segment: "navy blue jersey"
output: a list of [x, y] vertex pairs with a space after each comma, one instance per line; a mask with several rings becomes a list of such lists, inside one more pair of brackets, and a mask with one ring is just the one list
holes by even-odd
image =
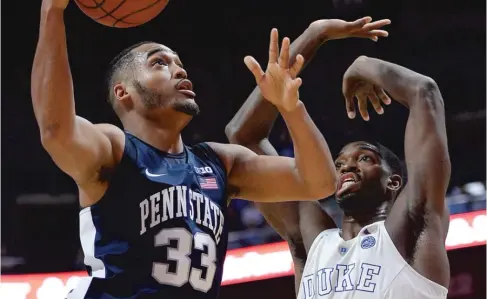
[[69, 294], [68, 298], [104, 299], [153, 298], [175, 299], [184, 298], [217, 298], [222, 277], [224, 259], [227, 247], [227, 231], [224, 225], [227, 206], [226, 173], [223, 163], [214, 151], [204, 142], [191, 147], [184, 147], [184, 153], [173, 155], [161, 151], [126, 132], [126, 142], [123, 157], [114, 172], [107, 190], [101, 201], [80, 211], [80, 237], [90, 278], [81, 280], [76, 289]]

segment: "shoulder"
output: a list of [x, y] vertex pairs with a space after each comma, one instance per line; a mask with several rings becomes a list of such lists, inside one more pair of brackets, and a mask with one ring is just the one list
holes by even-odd
[[124, 139], [124, 132], [118, 127], [114, 125], [105, 123], [101, 123], [99, 124], [95, 124], [95, 127], [101, 132], [109, 138], [120, 139]]
[[257, 154], [245, 147], [240, 145], [234, 144], [225, 144], [213, 142], [205, 142], [206, 146], [210, 148], [221, 160], [225, 167], [228, 174], [231, 170], [234, 164], [237, 159], [243, 159], [241, 158], [256, 156]]
[[228, 149], [226, 148], [226, 144], [217, 143], [213, 142], [202, 142], [191, 146], [192, 152], [196, 155], [212, 162], [217, 165], [227, 174], [231, 168], [232, 162], [229, 158]]

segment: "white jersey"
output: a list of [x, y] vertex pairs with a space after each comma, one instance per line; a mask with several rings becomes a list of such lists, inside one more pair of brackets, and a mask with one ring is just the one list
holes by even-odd
[[383, 220], [364, 227], [355, 238], [347, 241], [343, 240], [339, 234], [339, 229], [325, 230], [315, 239], [309, 251], [299, 290], [298, 299], [316, 299], [320, 298], [335, 299], [419, 299], [443, 299], [447, 297], [448, 289], [424, 277], [418, 273], [405, 261], [397, 250], [385, 228]]

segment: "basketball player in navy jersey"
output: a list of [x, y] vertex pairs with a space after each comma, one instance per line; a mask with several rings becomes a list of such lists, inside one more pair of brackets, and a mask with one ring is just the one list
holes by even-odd
[[[368, 121], [367, 103], [369, 99], [378, 115], [384, 112], [381, 103], [390, 104], [391, 100], [383, 90], [387, 91], [394, 99], [409, 109], [409, 118], [406, 126], [405, 143], [405, 155], [408, 177], [407, 183], [398, 157], [390, 150], [378, 143], [361, 141], [351, 143], [343, 147], [336, 160], [336, 170], [339, 180], [335, 196], [338, 204], [344, 213], [341, 230], [337, 229], [335, 223], [318, 202], [256, 203], [267, 220], [288, 243], [292, 254], [295, 270], [296, 291], [299, 298], [392, 298], [396, 299], [421, 298], [446, 298], [449, 281], [449, 266], [445, 246], [450, 216], [444, 199], [450, 176], [450, 162], [448, 152], [443, 101], [437, 85], [432, 79], [395, 64], [367, 57], [359, 57], [349, 68], [343, 77], [343, 88], [348, 116], [353, 119], [356, 115], [354, 98], [358, 99], [359, 111], [364, 120]], [[263, 100], [263, 96], [252, 94], [227, 127], [227, 135], [231, 142], [243, 144], [259, 154], [278, 155], [268, 140], [267, 136], [277, 115], [275, 107]], [[296, 42], [300, 40], [291, 56], [302, 53], [306, 58], [318, 48], [313, 30], [309, 29]], [[339, 20], [323, 20], [313, 25], [335, 32], [347, 32], [349, 24]], [[333, 34], [327, 34], [323, 41], [333, 39]]]
[[72, 177], [78, 185], [80, 205], [80, 237], [90, 278], [81, 279], [76, 288], [68, 294], [68, 298], [106, 299], [111, 298], [216, 298], [220, 286], [227, 243], [225, 220], [228, 196], [258, 201], [315, 200], [333, 193], [336, 187], [336, 176], [333, 170], [334, 165], [325, 140], [310, 118], [297, 94], [302, 80], [294, 78], [304, 62], [301, 56], [289, 66], [289, 39], [285, 39], [279, 52], [277, 30], [272, 30], [267, 69], [265, 73], [252, 57], [245, 57], [245, 63], [253, 74], [264, 96], [277, 107], [286, 121], [295, 145], [296, 158], [259, 156], [245, 147], [230, 144], [202, 143], [189, 148], [181, 140], [181, 131], [198, 111], [192, 86], [177, 54], [166, 46], [151, 42], [141, 43], [124, 50], [111, 64], [108, 86], [110, 102], [123, 125], [124, 131], [110, 124], [94, 124], [76, 115], [72, 80], [68, 61], [63, 14], [69, 0], [43, 0], [39, 39], [33, 65], [31, 90], [34, 110], [40, 130], [42, 144], [59, 168]]

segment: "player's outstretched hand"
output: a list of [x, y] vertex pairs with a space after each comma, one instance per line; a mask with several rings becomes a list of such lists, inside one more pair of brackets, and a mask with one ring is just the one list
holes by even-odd
[[382, 103], [389, 105], [392, 101], [380, 86], [376, 86], [367, 81], [367, 77], [362, 75], [360, 69], [366, 67], [366, 56], [361, 56], [355, 60], [353, 64], [348, 68], [343, 77], [342, 86], [342, 90], [346, 103], [347, 116], [352, 119], [356, 117], [355, 98], [357, 99], [359, 111], [362, 117], [365, 121], [369, 121], [369, 115], [367, 107], [369, 100], [377, 114], [383, 114], [384, 110], [382, 106]]
[[281, 49], [279, 52], [278, 33], [277, 29], [272, 29], [270, 38], [269, 55], [269, 59], [266, 71], [264, 72], [258, 62], [252, 56], [246, 56], [244, 61], [249, 70], [252, 72], [264, 98], [273, 104], [279, 109], [286, 111], [292, 111], [298, 106], [299, 98], [298, 90], [302, 83], [301, 79], [296, 77], [303, 66], [304, 62], [303, 56], [298, 55], [293, 65], [289, 68], [289, 63], [290, 41], [287, 37], [283, 39]]
[[67, 6], [69, 2], [69, 0], [43, 0], [42, 5], [43, 9], [48, 9], [52, 8], [64, 10]]
[[310, 26], [311, 29], [317, 31], [319, 36], [324, 40], [331, 40], [349, 38], [353, 37], [358, 38], [367, 38], [376, 41], [381, 37], [388, 37], [388, 31], [380, 29], [392, 22], [388, 19], [384, 19], [372, 22], [372, 18], [368, 16], [367, 17], [363, 17], [354, 21], [350, 22], [338, 19], [326, 19], [313, 22]]

